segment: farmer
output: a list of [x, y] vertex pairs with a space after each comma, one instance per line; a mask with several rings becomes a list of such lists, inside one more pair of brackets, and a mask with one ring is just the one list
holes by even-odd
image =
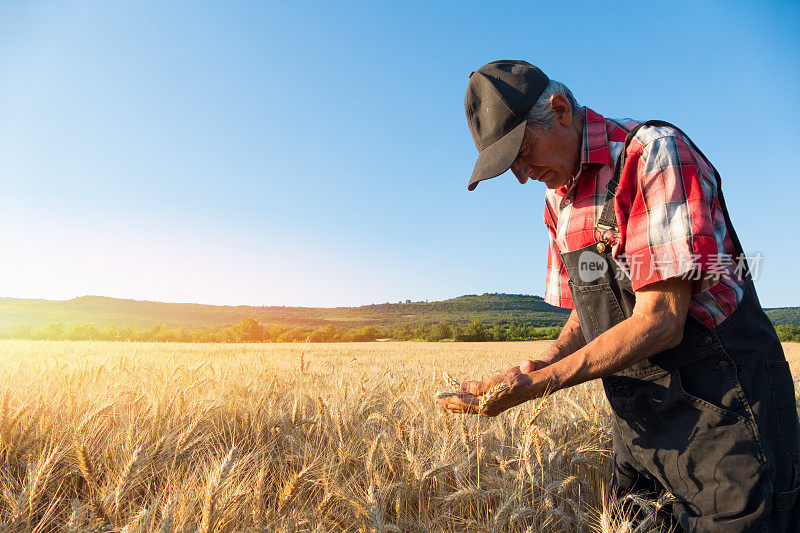
[[672, 512], [686, 531], [800, 531], [800, 482], [798, 421], [792, 377], [776, 333], [760, 306], [751, 277], [752, 261], [748, 262], [730, 220], [722, 194], [719, 173], [685, 133], [668, 123], [609, 119], [579, 104], [568, 89], [525, 61], [502, 60], [490, 63], [470, 74], [465, 103], [468, 124], [479, 154], [468, 188], [510, 169], [522, 185], [531, 179], [546, 185], [544, 219], [550, 238], [545, 299], [550, 304], [573, 309], [559, 337], [540, 361], [529, 361], [489, 379], [462, 383], [463, 394], [439, 399], [440, 405], [451, 412], [478, 413], [480, 396], [502, 382], [506, 388], [479, 413], [488, 417], [554, 390], [601, 378], [613, 412], [614, 486], [618, 493], [669, 491], [676, 499]]

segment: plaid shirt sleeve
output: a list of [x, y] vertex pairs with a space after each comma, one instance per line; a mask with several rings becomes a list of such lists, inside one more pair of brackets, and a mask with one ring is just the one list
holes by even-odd
[[673, 128], [658, 127], [643, 128], [631, 142], [619, 186], [616, 205], [620, 231], [617, 255], [623, 254], [634, 291], [655, 282], [683, 275], [697, 274], [707, 270], [718, 250], [714, 224], [715, 195], [716, 185], [710, 167]]
[[547, 270], [545, 291], [544, 298], [545, 302], [555, 306], [572, 309], [574, 309], [574, 305], [568, 283], [569, 279], [567, 272], [560, 255], [560, 252], [556, 243], [556, 220], [551, 205], [545, 201], [544, 219], [549, 235]]

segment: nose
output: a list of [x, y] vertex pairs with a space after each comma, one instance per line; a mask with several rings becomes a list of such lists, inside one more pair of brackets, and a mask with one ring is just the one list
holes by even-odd
[[517, 158], [512, 164], [511, 169], [514, 174], [517, 178], [520, 183], [524, 185], [527, 181], [531, 169], [530, 165], [522, 163], [521, 164]]

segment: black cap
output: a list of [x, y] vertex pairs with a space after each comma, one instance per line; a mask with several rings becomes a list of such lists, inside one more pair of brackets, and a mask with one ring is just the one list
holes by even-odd
[[525, 61], [519, 60], [499, 60], [487, 64], [470, 74], [465, 101], [465, 107], [468, 125], [479, 155], [468, 185], [468, 190], [473, 190], [479, 181], [496, 177], [509, 169], [514, 161], [520, 149], [524, 135], [527, 114], [549, 83], [549, 78], [538, 68]]

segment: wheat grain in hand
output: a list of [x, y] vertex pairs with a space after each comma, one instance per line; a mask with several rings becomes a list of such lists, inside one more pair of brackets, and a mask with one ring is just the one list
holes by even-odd
[[483, 396], [481, 396], [478, 408], [478, 413], [482, 412], [487, 404], [491, 401], [499, 397], [505, 391], [509, 390], [508, 383], [502, 382], [489, 389]]
[[438, 400], [453, 396], [460, 396], [464, 393], [460, 389], [460, 383], [456, 380], [447, 372], [443, 372], [443, 376], [444, 380], [452, 390], [439, 392], [435, 394], [435, 399]]

